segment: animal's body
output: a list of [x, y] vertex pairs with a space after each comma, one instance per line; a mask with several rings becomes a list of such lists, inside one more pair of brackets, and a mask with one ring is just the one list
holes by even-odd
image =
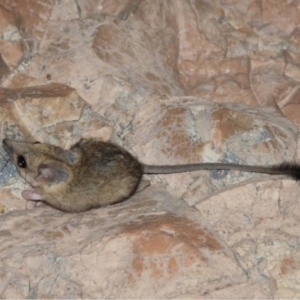
[[300, 180], [300, 166], [296, 164], [284, 163], [277, 166], [254, 166], [220, 163], [204, 163], [180, 165], [168, 165], [154, 166], [142, 164], [126, 150], [114, 144], [93, 139], [82, 139], [68, 150], [49, 144], [20, 142], [4, 139], [3, 143], [4, 147], [10, 155], [20, 175], [31, 185], [32, 189], [23, 191], [22, 196], [28, 200], [40, 200], [60, 210], [68, 212], [79, 212], [122, 201], [131, 196], [136, 190], [141, 180], [143, 174], [166, 174], [204, 170], [237, 170], [249, 172], [264, 173], [274, 175], [282, 174], [290, 176], [296, 180]]

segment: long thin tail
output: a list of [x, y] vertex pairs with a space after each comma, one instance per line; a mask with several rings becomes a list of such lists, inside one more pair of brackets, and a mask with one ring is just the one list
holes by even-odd
[[255, 166], [243, 165], [227, 163], [201, 163], [193, 164], [171, 165], [143, 165], [144, 170], [144, 174], [167, 174], [189, 172], [193, 171], [206, 170], [237, 170], [247, 172], [261, 173], [273, 175], [280, 175], [280, 174], [288, 176], [297, 181], [300, 181], [300, 164], [289, 162], [285, 162], [279, 165], [269, 166]]

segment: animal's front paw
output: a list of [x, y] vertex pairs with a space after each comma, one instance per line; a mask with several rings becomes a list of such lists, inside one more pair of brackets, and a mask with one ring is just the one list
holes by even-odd
[[39, 194], [34, 190], [24, 190], [22, 193], [22, 197], [27, 200], [38, 201], [43, 200], [41, 195]]

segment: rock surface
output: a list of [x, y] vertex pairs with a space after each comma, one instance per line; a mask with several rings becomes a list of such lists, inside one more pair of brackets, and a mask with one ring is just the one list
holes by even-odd
[[[3, 284], [0, 291], [3, 298], [75, 298], [79, 297], [86, 298], [115, 298], [121, 295], [125, 298], [174, 297], [192, 290], [199, 293], [230, 285], [232, 281], [239, 283], [245, 282], [247, 278], [245, 272], [236, 260], [233, 253], [227, 245], [219, 241], [201, 220], [196, 210], [172, 196], [162, 189], [149, 188], [137, 194], [124, 203], [80, 214], [67, 214], [55, 211], [49, 208], [41, 207], [27, 211], [16, 211], [5, 214], [1, 219], [1, 280]], [[208, 281], [212, 282], [210, 286], [206, 286]], [[17, 242], [20, 247], [14, 247]]]
[[[113, 141], [123, 146], [147, 164], [170, 164], [200, 162], [228, 162], [265, 165], [300, 159], [299, 141], [300, 109], [300, 35], [297, 28], [300, 22], [300, 1], [199, 0], [130, 0], [122, 1], [108, 0], [44, 1], [34, 0], [0, 0], [0, 97], [1, 137], [53, 143], [68, 148], [81, 137], [94, 137]], [[299, 204], [297, 184], [281, 177], [222, 171], [156, 176], [149, 177], [152, 185], [123, 203], [79, 214], [64, 214], [44, 205], [27, 202], [19, 195], [27, 184], [18, 177], [5, 151], [1, 148], [0, 173], [0, 255], [2, 265], [0, 271], [0, 298], [184, 298], [188, 299], [211, 298], [300, 298]]]

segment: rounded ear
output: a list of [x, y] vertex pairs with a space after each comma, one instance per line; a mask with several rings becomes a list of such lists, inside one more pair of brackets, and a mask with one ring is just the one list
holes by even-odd
[[79, 154], [74, 151], [66, 150], [60, 147], [54, 147], [53, 153], [55, 157], [64, 162], [70, 165], [71, 165], [75, 164], [78, 160], [79, 158]]
[[54, 162], [56, 163], [52, 163], [44, 164], [40, 165], [38, 169], [39, 174], [36, 176], [35, 180], [38, 182], [51, 184], [52, 183], [58, 183], [63, 181], [67, 181], [69, 177], [69, 171], [60, 163], [58, 163]]

